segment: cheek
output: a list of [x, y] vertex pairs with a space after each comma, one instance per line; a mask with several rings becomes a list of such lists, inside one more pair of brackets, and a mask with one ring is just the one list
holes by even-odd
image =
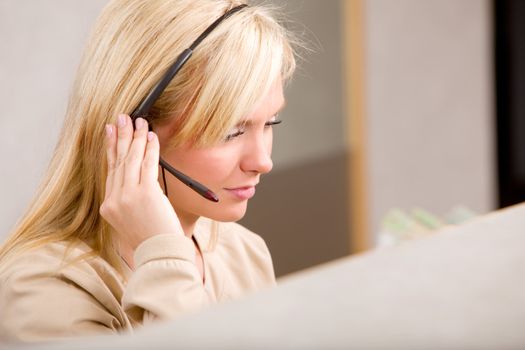
[[170, 163], [175, 168], [205, 185], [220, 185], [221, 182], [226, 181], [228, 177], [234, 170], [237, 165], [237, 159], [233, 151], [220, 149], [218, 150], [187, 150], [175, 151], [164, 156], [166, 161]]
[[269, 155], [273, 154], [272, 153], [273, 141], [273, 131], [274, 130], [270, 129], [267, 134], [266, 139], [267, 150]]
[[187, 213], [197, 216], [204, 216], [219, 221], [236, 221], [242, 218], [246, 211], [247, 203], [233, 200], [226, 194], [224, 188], [236, 182], [239, 166], [238, 162], [239, 152], [230, 150], [203, 151], [173, 152], [164, 156], [165, 160], [177, 169], [214, 191], [220, 198], [220, 203], [214, 203], [206, 200], [175, 178], [166, 173], [169, 191], [169, 200], [179, 216]]

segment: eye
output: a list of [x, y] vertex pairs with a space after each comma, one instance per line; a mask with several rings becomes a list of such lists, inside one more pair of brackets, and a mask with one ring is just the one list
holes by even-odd
[[269, 127], [282, 123], [282, 120], [273, 120], [275, 121], [270, 121], [265, 124], [265, 126], [271, 126]]
[[[233, 129], [232, 129], [230, 133], [225, 137], [224, 141], [226, 142], [231, 140], [244, 134], [245, 134], [245, 130], [240, 128], [241, 127], [237, 127]], [[278, 115], [274, 115], [269, 121], [264, 124], [265, 128], [280, 124], [283, 121], [277, 119]]]
[[269, 127], [283, 123], [281, 122], [283, 121], [278, 119], [278, 115], [274, 115], [271, 120], [265, 123], [265, 126]]
[[237, 128], [233, 130], [232, 131], [232, 132], [226, 136], [225, 141], [229, 141], [239, 136], [240, 136], [245, 133], [245, 131], [238, 128]]

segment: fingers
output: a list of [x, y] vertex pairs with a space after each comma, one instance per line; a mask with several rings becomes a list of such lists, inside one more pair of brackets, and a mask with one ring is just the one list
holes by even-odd
[[158, 183], [159, 153], [160, 146], [158, 138], [154, 132], [148, 132], [147, 137], [147, 144], [141, 171], [141, 184], [153, 184]]
[[148, 132], [148, 123], [143, 119], [138, 117], [135, 123], [136, 129], [134, 132], [131, 118], [126, 115], [119, 115], [118, 120], [117, 127], [110, 125], [106, 125], [106, 147], [108, 166], [108, 175], [106, 183], [106, 199], [113, 191], [117, 196], [123, 188], [129, 189], [142, 183], [147, 184], [155, 184], [158, 180], [158, 174], [159, 152], [160, 147], [158, 138], [154, 132]]
[[141, 173], [141, 167], [144, 159], [148, 130], [147, 122], [142, 118], [137, 118], [135, 122], [136, 128], [133, 136], [133, 140], [129, 149], [129, 151], [124, 163], [124, 187], [129, 186], [134, 186], [139, 185]]
[[133, 128], [131, 118], [126, 115], [122, 114], [118, 116], [117, 125], [117, 134], [116, 157], [116, 167], [113, 182], [112, 184], [113, 190], [118, 190], [122, 187], [124, 179], [125, 173], [125, 169], [124, 164], [129, 151], [130, 146], [132, 142], [133, 134]]
[[116, 165], [116, 131], [113, 125], [108, 124], [105, 128], [106, 134], [106, 146], [107, 164], [108, 172], [106, 181], [106, 185], [105, 198], [106, 198], [110, 195], [112, 188], [113, 181]]

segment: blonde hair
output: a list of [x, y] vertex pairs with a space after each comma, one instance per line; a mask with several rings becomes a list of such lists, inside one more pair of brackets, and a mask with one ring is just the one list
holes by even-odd
[[[112, 123], [119, 112], [130, 114], [179, 54], [186, 48], [216, 19], [233, 7], [245, 2], [234, 0], [112, 0], [104, 9], [97, 21], [87, 46], [77, 74], [59, 141], [46, 175], [29, 209], [0, 250], [0, 261], [16, 256], [23, 251], [57, 241], [75, 242], [82, 241], [90, 245], [94, 254], [101, 256], [118, 269], [120, 265], [116, 250], [113, 245], [111, 228], [98, 213], [104, 197], [104, 190], [107, 173], [105, 160], [104, 133], [105, 124]], [[197, 147], [211, 145], [221, 140], [232, 126], [239, 122], [267, 92], [276, 78], [280, 76], [286, 81], [294, 71], [295, 63], [290, 34], [275, 20], [271, 10], [263, 6], [249, 6], [222, 22], [198, 47], [190, 59], [156, 102], [148, 119], [155, 126], [176, 118], [172, 147], [189, 141]]]

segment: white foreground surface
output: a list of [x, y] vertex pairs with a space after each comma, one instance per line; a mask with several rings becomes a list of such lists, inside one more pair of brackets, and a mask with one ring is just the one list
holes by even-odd
[[[335, 348], [378, 349], [525, 349], [525, 205], [520, 205], [481, 217], [461, 226], [449, 228], [430, 237], [344, 259], [281, 279], [278, 287], [235, 302], [214, 307], [204, 312], [175, 321], [143, 329], [134, 335], [78, 339], [72, 341], [27, 347], [31, 349], [166, 349], [170, 348], [191, 349], [331, 349]], [[322, 232], [326, 236], [329, 240], [329, 232]]]

